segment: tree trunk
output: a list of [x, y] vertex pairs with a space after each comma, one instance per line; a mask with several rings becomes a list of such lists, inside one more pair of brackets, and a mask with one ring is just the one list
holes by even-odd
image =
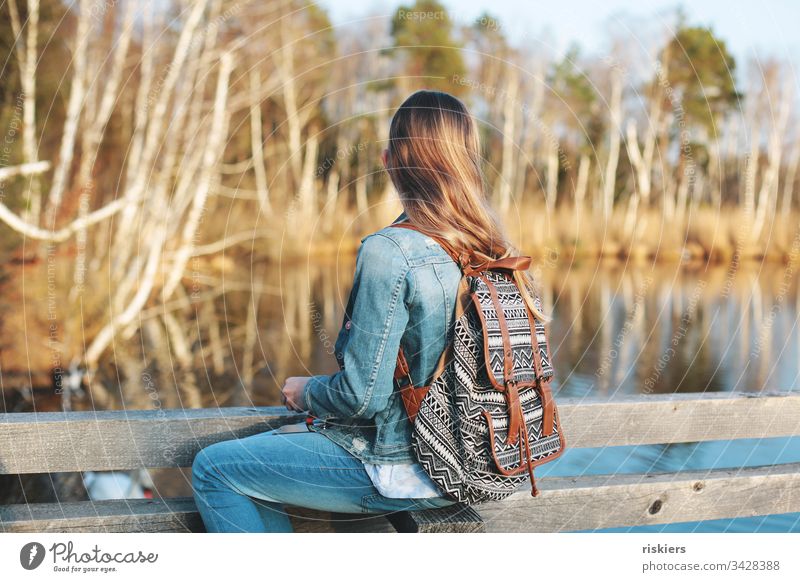
[[517, 113], [517, 95], [519, 86], [517, 68], [512, 65], [508, 65], [508, 76], [506, 86], [503, 114], [504, 124], [503, 124], [501, 173], [498, 180], [499, 184], [500, 211], [504, 214], [508, 211], [512, 195], [512, 186], [514, 182], [515, 160], [515, 129]]
[[790, 75], [785, 75], [785, 83], [781, 95], [781, 99], [777, 119], [773, 117], [773, 121], [768, 144], [768, 161], [766, 170], [763, 177], [758, 197], [758, 203], [751, 238], [751, 242], [758, 240], [766, 222], [768, 210], [772, 215], [777, 204], [779, 174], [783, 149], [783, 138], [788, 122], [793, 96], [790, 85], [793, 81]]
[[616, 174], [619, 160], [620, 140], [620, 133], [622, 89], [622, 74], [617, 67], [612, 67], [611, 72], [612, 87], [610, 101], [610, 134], [609, 153], [603, 185], [603, 215], [606, 220], [610, 218], [613, 206], [616, 182]]
[[227, 131], [227, 113], [226, 109], [229, 86], [229, 79], [234, 66], [234, 59], [232, 53], [224, 52], [220, 59], [220, 68], [218, 77], [213, 116], [203, 156], [203, 169], [198, 189], [194, 194], [191, 211], [184, 225], [181, 241], [172, 269], [163, 290], [163, 299], [168, 299], [179, 283], [194, 246], [193, 239], [205, 209], [206, 201], [214, 179], [217, 175], [218, 165], [225, 142]]
[[50, 228], [54, 228], [58, 210], [68, 183], [75, 147], [75, 142], [84, 102], [86, 86], [87, 45], [90, 37], [91, 19], [89, 0], [81, 0], [80, 4], [76, 37], [76, 43], [72, 59], [73, 65], [73, 74], [60, 148], [58, 163], [55, 168], [53, 179], [49, 195], [47, 212], [45, 217], [46, 225]]
[[[38, 149], [36, 137], [36, 67], [38, 59], [38, 36], [40, 5], [39, 0], [29, 0], [27, 8], [26, 34], [26, 43], [24, 51], [21, 43], [17, 43], [23, 96], [23, 161], [27, 164], [32, 164], [38, 162]], [[36, 226], [39, 225], [41, 210], [41, 184], [38, 174], [32, 174], [27, 189], [25, 196], [28, 206], [22, 214], [22, 219]], [[11, 13], [12, 27], [17, 38], [21, 35], [19, 16], [15, 0], [9, 0], [9, 9]]]
[[781, 211], [784, 216], [788, 216], [791, 210], [791, 207], [798, 167], [800, 163], [800, 140], [795, 140], [793, 147], [793, 152], [787, 166], [782, 197]]
[[265, 217], [271, 215], [271, 208], [266, 170], [264, 162], [263, 136], [261, 110], [261, 102], [259, 97], [261, 90], [261, 82], [260, 73], [257, 67], [253, 67], [250, 72], [250, 109], [251, 151], [258, 199], [261, 212]]
[[548, 216], [552, 216], [556, 203], [558, 185], [559, 153], [559, 147], [557, 142], [554, 141], [549, 144], [547, 159], [546, 205]]
[[582, 207], [585, 201], [589, 176], [589, 172], [591, 164], [591, 158], [586, 154], [582, 154], [580, 158], [575, 193], [575, 202], [578, 207]]

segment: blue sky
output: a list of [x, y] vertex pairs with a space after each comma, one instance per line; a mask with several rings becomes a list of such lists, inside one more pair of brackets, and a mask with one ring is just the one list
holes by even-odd
[[[465, 21], [475, 18], [485, 10], [499, 19], [509, 37], [521, 41], [543, 42], [557, 53], [563, 53], [572, 41], [580, 43], [587, 53], [606, 54], [610, 30], [622, 30], [624, 34], [637, 35], [642, 42], [663, 22], [672, 22], [670, 16], [681, 2], [669, 0], [442, 0], [450, 13]], [[725, 41], [740, 63], [757, 54], [759, 58], [773, 57], [792, 61], [796, 67], [800, 62], [800, 1], [786, 0], [699, 0], [682, 3], [690, 24], [711, 25], [714, 31]], [[344, 2], [340, 0], [319, 0], [336, 24], [378, 13], [391, 14], [401, 4], [412, 5], [413, 1], [360, 0]]]

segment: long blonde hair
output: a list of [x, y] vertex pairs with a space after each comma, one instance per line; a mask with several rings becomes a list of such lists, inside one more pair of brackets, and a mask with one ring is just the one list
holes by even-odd
[[[476, 125], [462, 101], [445, 92], [421, 90], [409, 96], [394, 114], [390, 126], [387, 163], [387, 170], [410, 222], [425, 233], [442, 237], [458, 252], [471, 252], [481, 261], [502, 258], [519, 254], [509, 242], [498, 218], [488, 202], [481, 166], [481, 149]], [[532, 314], [544, 322], [551, 320], [533, 304], [534, 284], [528, 272], [514, 271], [514, 277]]]

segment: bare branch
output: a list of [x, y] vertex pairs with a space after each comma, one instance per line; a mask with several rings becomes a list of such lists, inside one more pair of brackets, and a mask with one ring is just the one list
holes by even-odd
[[[213, 254], [220, 252], [225, 249], [245, 242], [251, 242], [259, 238], [276, 238], [277, 235], [274, 229], [256, 229], [258, 230], [246, 231], [234, 234], [217, 241], [203, 245], [194, 247], [190, 256], [194, 257]], [[176, 252], [169, 256], [177, 256], [178, 252]]]
[[17, 56], [21, 70], [23, 68], [26, 61], [25, 50], [20, 40], [22, 27], [16, 0], [9, 0], [8, 2], [12, 31], [15, 38], [14, 46], [17, 52]]
[[[199, 0], [192, 5], [192, 11], [182, 27], [179, 39], [165, 79], [159, 87], [158, 99], [150, 112], [147, 102], [148, 94], [139, 94], [146, 102], [138, 102], [139, 109], [142, 113], [141, 122], [148, 124], [141, 129], [146, 132], [132, 172], [129, 176], [133, 179], [128, 185], [126, 195], [128, 206], [123, 213], [120, 228], [115, 236], [114, 249], [120, 254], [124, 254], [137, 206], [144, 194], [147, 181], [152, 171], [151, 167], [156, 156], [166, 128], [171, 125], [165, 121], [167, 112], [177, 81], [184, 76], [185, 70], [184, 65], [195, 42], [196, 32], [208, 4], [208, 0]], [[150, 69], [147, 74], [153, 74]]]
[[11, 228], [29, 238], [53, 242], [64, 242], [80, 230], [93, 225], [119, 212], [124, 207], [123, 199], [118, 199], [87, 215], [77, 219], [65, 227], [57, 230], [48, 230], [24, 221], [0, 201], [0, 220], [5, 223]]
[[271, 209], [268, 184], [264, 160], [261, 108], [261, 101], [256, 98], [262, 85], [258, 68], [252, 67], [250, 74], [250, 85], [251, 105], [250, 110], [251, 132], [251, 146], [258, 197], [261, 211], [266, 214], [270, 213]]
[[[29, 0], [28, 5], [27, 34], [24, 64], [20, 63], [21, 85], [24, 93], [23, 106], [23, 154], [25, 163], [32, 163], [38, 160], [38, 150], [35, 132], [36, 126], [36, 71], [39, 17], [39, 0]], [[24, 217], [38, 224], [41, 207], [41, 196], [40, 185], [37, 175], [29, 183], [25, 197], [28, 201], [29, 206]]]
[[52, 226], [66, 188], [75, 148], [75, 142], [86, 90], [86, 79], [87, 47], [90, 34], [90, 8], [88, 0], [80, 0], [80, 12], [76, 36], [76, 44], [73, 59], [74, 65], [72, 81], [60, 149], [58, 163], [55, 169], [53, 180], [49, 195], [47, 215], [44, 219]]
[[51, 166], [50, 161], [36, 161], [15, 166], [0, 168], [0, 183], [16, 176], [23, 176], [42, 173], [49, 170]]
[[179, 283], [186, 264], [192, 253], [194, 235], [199, 225], [210, 188], [213, 176], [216, 171], [223, 147], [227, 124], [226, 104], [229, 86], [229, 80], [234, 64], [234, 59], [232, 53], [224, 53], [220, 63], [220, 70], [218, 78], [212, 122], [204, 154], [203, 165], [203, 172], [198, 190], [194, 195], [193, 204], [183, 230], [181, 243], [177, 255], [174, 266], [164, 287], [164, 298], [168, 298]]
[[150, 242], [149, 253], [142, 277], [139, 280], [139, 287], [136, 294], [120, 315], [112, 315], [110, 322], [103, 327], [95, 337], [85, 353], [85, 360], [88, 368], [92, 370], [96, 368], [99, 358], [114, 338], [117, 329], [127, 326], [140, 312], [149, 297], [154, 285], [159, 263], [160, 254], [163, 247], [164, 227], [159, 225], [153, 238]]

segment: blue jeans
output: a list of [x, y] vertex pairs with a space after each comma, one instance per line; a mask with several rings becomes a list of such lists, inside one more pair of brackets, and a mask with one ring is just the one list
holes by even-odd
[[361, 461], [323, 435], [311, 431], [285, 433], [270, 431], [244, 438], [220, 442], [204, 448], [195, 457], [192, 468], [192, 482], [196, 504], [208, 532], [293, 532], [284, 504], [332, 512], [368, 514], [444, 507], [453, 503], [451, 499], [442, 497], [414, 499], [386, 498], [375, 489]]

